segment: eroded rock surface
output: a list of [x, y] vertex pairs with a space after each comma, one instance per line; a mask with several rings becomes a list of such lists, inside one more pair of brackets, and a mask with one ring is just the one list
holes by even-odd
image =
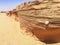
[[[60, 41], [60, 0], [44, 0], [42, 1], [37, 1], [27, 2], [26, 4], [26, 2], [16, 7], [17, 15], [18, 15], [21, 26], [21, 28], [26, 28], [27, 31], [32, 32], [32, 34], [36, 36], [39, 40], [46, 43], [51, 43], [49, 44], [54, 43], [59, 43]], [[49, 23], [46, 23], [47, 22]]]

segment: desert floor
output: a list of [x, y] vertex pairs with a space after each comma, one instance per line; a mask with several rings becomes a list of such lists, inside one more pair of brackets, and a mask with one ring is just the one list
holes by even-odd
[[[0, 13], [0, 45], [49, 45], [47, 44], [45, 44], [41, 42], [37, 41], [33, 38], [30, 36], [24, 35], [24, 33], [20, 30], [20, 26], [19, 22], [15, 21], [14, 19], [9, 17], [4, 13]], [[49, 44], [51, 45], [60, 45], [59, 43], [57, 44]]]

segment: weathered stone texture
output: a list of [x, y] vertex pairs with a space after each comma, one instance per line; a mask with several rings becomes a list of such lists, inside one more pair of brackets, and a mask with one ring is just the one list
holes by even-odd
[[[18, 11], [18, 15], [20, 19], [20, 23], [22, 27], [26, 27], [27, 29], [26, 30], [30, 30], [41, 41], [46, 43], [56, 43], [56, 42], [60, 42], [60, 38], [57, 38], [60, 37], [59, 35], [60, 35], [60, 0], [44, 0], [40, 2], [40, 1], [32, 1], [32, 2], [27, 2], [27, 3], [24, 3], [17, 7], [16, 9]], [[58, 35], [58, 37], [57, 36]], [[59, 33], [58, 32], [59, 32]], [[56, 38], [55, 37], [56, 37]], [[56, 39], [56, 40], [55, 39]]]

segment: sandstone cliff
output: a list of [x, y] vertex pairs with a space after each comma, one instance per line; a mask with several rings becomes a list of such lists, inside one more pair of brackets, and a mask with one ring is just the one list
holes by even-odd
[[[34, 19], [35, 20], [38, 22], [46, 23], [45, 22], [47, 21], [54, 22], [52, 23], [57, 22], [54, 24], [58, 23], [60, 22], [59, 19], [60, 21], [60, 0], [42, 0], [44, 1], [39, 2], [41, 1], [37, 1], [27, 2], [26, 4], [26, 2], [16, 7], [17, 12], [18, 10], [18, 15], [20, 15], [20, 18], [22, 16], [35, 17], [33, 20], [31, 17], [31, 19], [24, 17], [22, 18], [30, 20], [32, 19], [35, 23]], [[56, 25], [53, 25], [54, 28], [55, 26]], [[58, 27], [60, 26], [56, 26], [57, 28]], [[58, 25], [60, 24], [56, 24]], [[51, 26], [52, 28], [52, 24]], [[39, 20], [39, 18], [40, 18], [40, 19]], [[43, 21], [42, 22], [42, 20], [43, 20]]]
[[16, 10], [12, 11], [15, 15], [16, 12], [19, 18], [21, 28], [22, 27], [29, 31], [33, 32], [31, 33], [33, 34], [41, 41], [47, 43], [55, 43], [60, 42], [60, 37], [59, 39], [60, 35], [60, 0], [45, 0], [41, 1], [36, 1], [26, 2], [16, 7]]

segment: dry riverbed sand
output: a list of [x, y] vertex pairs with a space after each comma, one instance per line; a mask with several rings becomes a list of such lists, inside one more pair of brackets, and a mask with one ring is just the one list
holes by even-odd
[[[20, 26], [19, 22], [15, 21], [14, 19], [9, 17], [4, 13], [0, 13], [0, 45], [49, 45], [47, 44], [45, 44], [41, 42], [35, 40], [33, 37], [25, 35], [24, 34], [22, 30], [20, 30]], [[60, 45], [59, 43], [57, 44], [49, 44], [51, 45]]]

